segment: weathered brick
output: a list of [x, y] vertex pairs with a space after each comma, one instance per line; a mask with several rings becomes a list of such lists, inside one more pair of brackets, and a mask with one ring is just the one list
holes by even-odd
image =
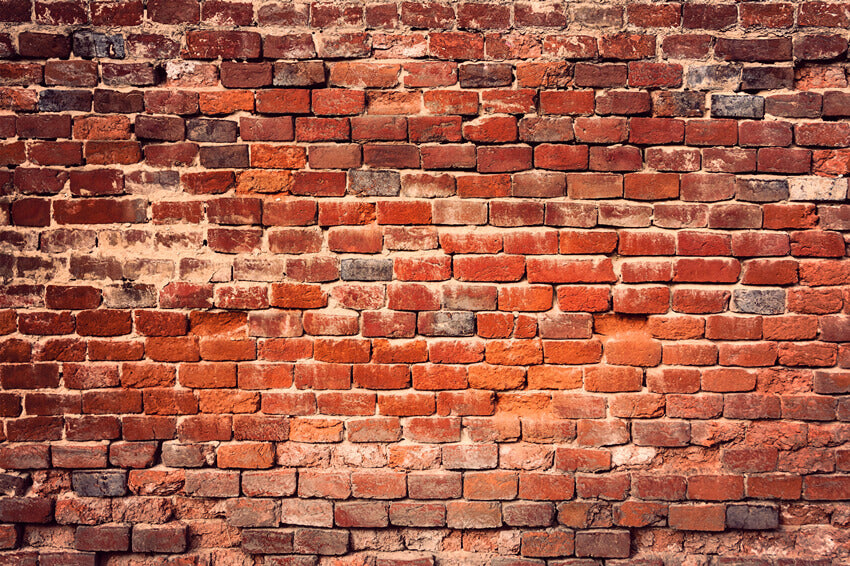
[[74, 472], [72, 477], [74, 490], [77, 494], [83, 497], [111, 497], [122, 496], [126, 494], [126, 473], [118, 471], [104, 471], [102, 472]]
[[135, 552], [180, 553], [186, 550], [187, 542], [187, 529], [185, 525], [176, 524], [172, 525], [134, 525], [132, 531], [132, 550]]
[[711, 100], [711, 111], [713, 117], [726, 118], [742, 118], [761, 119], [764, 114], [764, 98], [759, 96], [749, 95], [712, 95]]
[[779, 314], [785, 311], [785, 291], [780, 289], [770, 290], [759, 290], [737, 289], [733, 293], [733, 301], [734, 309], [739, 312], [762, 314]]
[[735, 504], [727, 506], [726, 512], [726, 522], [727, 528], [751, 530], [768, 530], [777, 528], [779, 523], [779, 513], [776, 507], [764, 505], [742, 505]]

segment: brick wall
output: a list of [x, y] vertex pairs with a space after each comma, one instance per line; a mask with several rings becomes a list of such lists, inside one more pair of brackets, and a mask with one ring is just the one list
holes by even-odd
[[248, 2], [212, 0], [0, 0], [0, 418], [0, 565], [22, 566], [602, 566], [829, 566], [850, 562], [850, 291], [848, 178], [850, 171], [849, 4], [842, 2]]

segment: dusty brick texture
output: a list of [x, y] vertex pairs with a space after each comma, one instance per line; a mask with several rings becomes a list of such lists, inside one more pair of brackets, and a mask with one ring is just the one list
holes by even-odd
[[0, 0], [0, 566], [836, 566], [850, 563], [850, 294], [848, 174], [850, 170], [849, 3], [837, 1], [447, 1]]

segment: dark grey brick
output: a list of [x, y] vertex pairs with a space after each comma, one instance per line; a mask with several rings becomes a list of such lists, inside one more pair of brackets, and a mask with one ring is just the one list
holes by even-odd
[[106, 58], [121, 59], [125, 58], [125, 51], [124, 38], [121, 34], [109, 35], [89, 30], [82, 30], [74, 33], [73, 38], [73, 48], [74, 54], [84, 59], [101, 58]]
[[711, 102], [711, 113], [712, 117], [725, 118], [748, 118], [759, 119], [763, 118], [765, 101], [763, 97], [751, 95], [712, 95]]
[[418, 327], [419, 333], [425, 336], [445, 337], [468, 336], [472, 336], [475, 331], [475, 314], [472, 312], [465, 312], [438, 311], [434, 312], [424, 312], [419, 314], [418, 321]]
[[736, 197], [738, 201], [755, 202], [778, 202], [789, 198], [789, 188], [787, 180], [781, 179], [754, 179], [738, 178], [736, 188]]
[[350, 170], [348, 176], [348, 193], [365, 196], [397, 196], [400, 191], [400, 174], [395, 171], [371, 170]]
[[120, 471], [86, 471], [72, 473], [72, 486], [77, 495], [83, 497], [118, 497], [123, 496], [127, 493], [126, 484], [126, 472]]
[[32, 482], [28, 474], [9, 472], [0, 473], [0, 493], [7, 495], [16, 495], [20, 496], [24, 495]]
[[694, 66], [689, 68], [686, 78], [686, 86], [691, 89], [700, 90], [738, 90], [741, 82], [741, 66], [736, 64], [728, 64], [724, 65], [714, 65]]
[[755, 67], [744, 67], [742, 74], [742, 79], [741, 88], [745, 91], [750, 91], [784, 89], [793, 89], [794, 81], [794, 71], [792, 67], [759, 66]]
[[78, 111], [87, 112], [91, 111], [93, 98], [91, 92], [79, 90], [57, 90], [47, 89], [39, 92], [39, 111], [44, 112]]
[[214, 449], [210, 446], [203, 444], [180, 444], [167, 442], [163, 443], [161, 456], [163, 465], [168, 467], [183, 468], [195, 468], [210, 465], [214, 462]]
[[115, 90], [95, 89], [93, 99], [94, 111], [98, 113], [138, 113], [144, 111], [144, 97], [141, 91], [120, 92]]
[[237, 135], [238, 125], [235, 121], [225, 120], [199, 118], [187, 120], [186, 125], [187, 139], [195, 141], [206, 142], [231, 143], [237, 141]]
[[777, 507], [766, 505], [733, 504], [728, 506], [726, 512], [726, 520], [727, 528], [733, 529], [756, 530], [762, 530], [777, 529], [779, 518]]
[[705, 93], [700, 91], [660, 91], [652, 93], [652, 106], [654, 115], [662, 117], [702, 117], [705, 112]]
[[342, 259], [340, 267], [340, 276], [342, 280], [357, 281], [388, 281], [392, 280], [393, 274], [393, 261], [390, 259]]
[[132, 308], [155, 307], [157, 303], [157, 290], [155, 286], [146, 284], [135, 284], [126, 282], [118, 285], [111, 285], [103, 288], [104, 303], [107, 307], [116, 308]]
[[245, 168], [249, 166], [248, 145], [228, 145], [226, 146], [209, 146], [201, 147], [199, 153], [201, 166], [208, 168]]
[[442, 307], [449, 310], [483, 311], [481, 310], [495, 310], [497, 302], [497, 290], [495, 286], [491, 285], [480, 285], [450, 284], [443, 287], [442, 292]]
[[161, 170], [157, 171], [137, 171], [129, 173], [125, 176], [125, 191], [131, 194], [145, 194], [160, 190], [177, 190], [179, 187], [179, 172], [174, 170]]
[[770, 315], [773, 314], [782, 314], [785, 310], [785, 291], [781, 289], [735, 289], [733, 292], [733, 311], [738, 312]]
[[507, 63], [467, 63], [460, 66], [458, 75], [461, 88], [484, 88], [502, 86], [510, 86], [513, 81], [512, 65]]
[[323, 62], [319, 61], [301, 61], [297, 62], [277, 62], [274, 66], [273, 85], [278, 86], [303, 87], [309, 87], [323, 85], [325, 82], [325, 71]]

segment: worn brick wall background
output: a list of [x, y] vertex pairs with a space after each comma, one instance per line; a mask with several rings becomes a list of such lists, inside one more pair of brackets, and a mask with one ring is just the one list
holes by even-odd
[[424, 566], [428, 565], [557, 566], [824, 566], [850, 563], [850, 264], [845, 260], [850, 226], [850, 94], [847, 58], [850, 6], [847, 2], [248, 2], [212, 0], [0, 0], [0, 308], [0, 565], [29, 566]]

